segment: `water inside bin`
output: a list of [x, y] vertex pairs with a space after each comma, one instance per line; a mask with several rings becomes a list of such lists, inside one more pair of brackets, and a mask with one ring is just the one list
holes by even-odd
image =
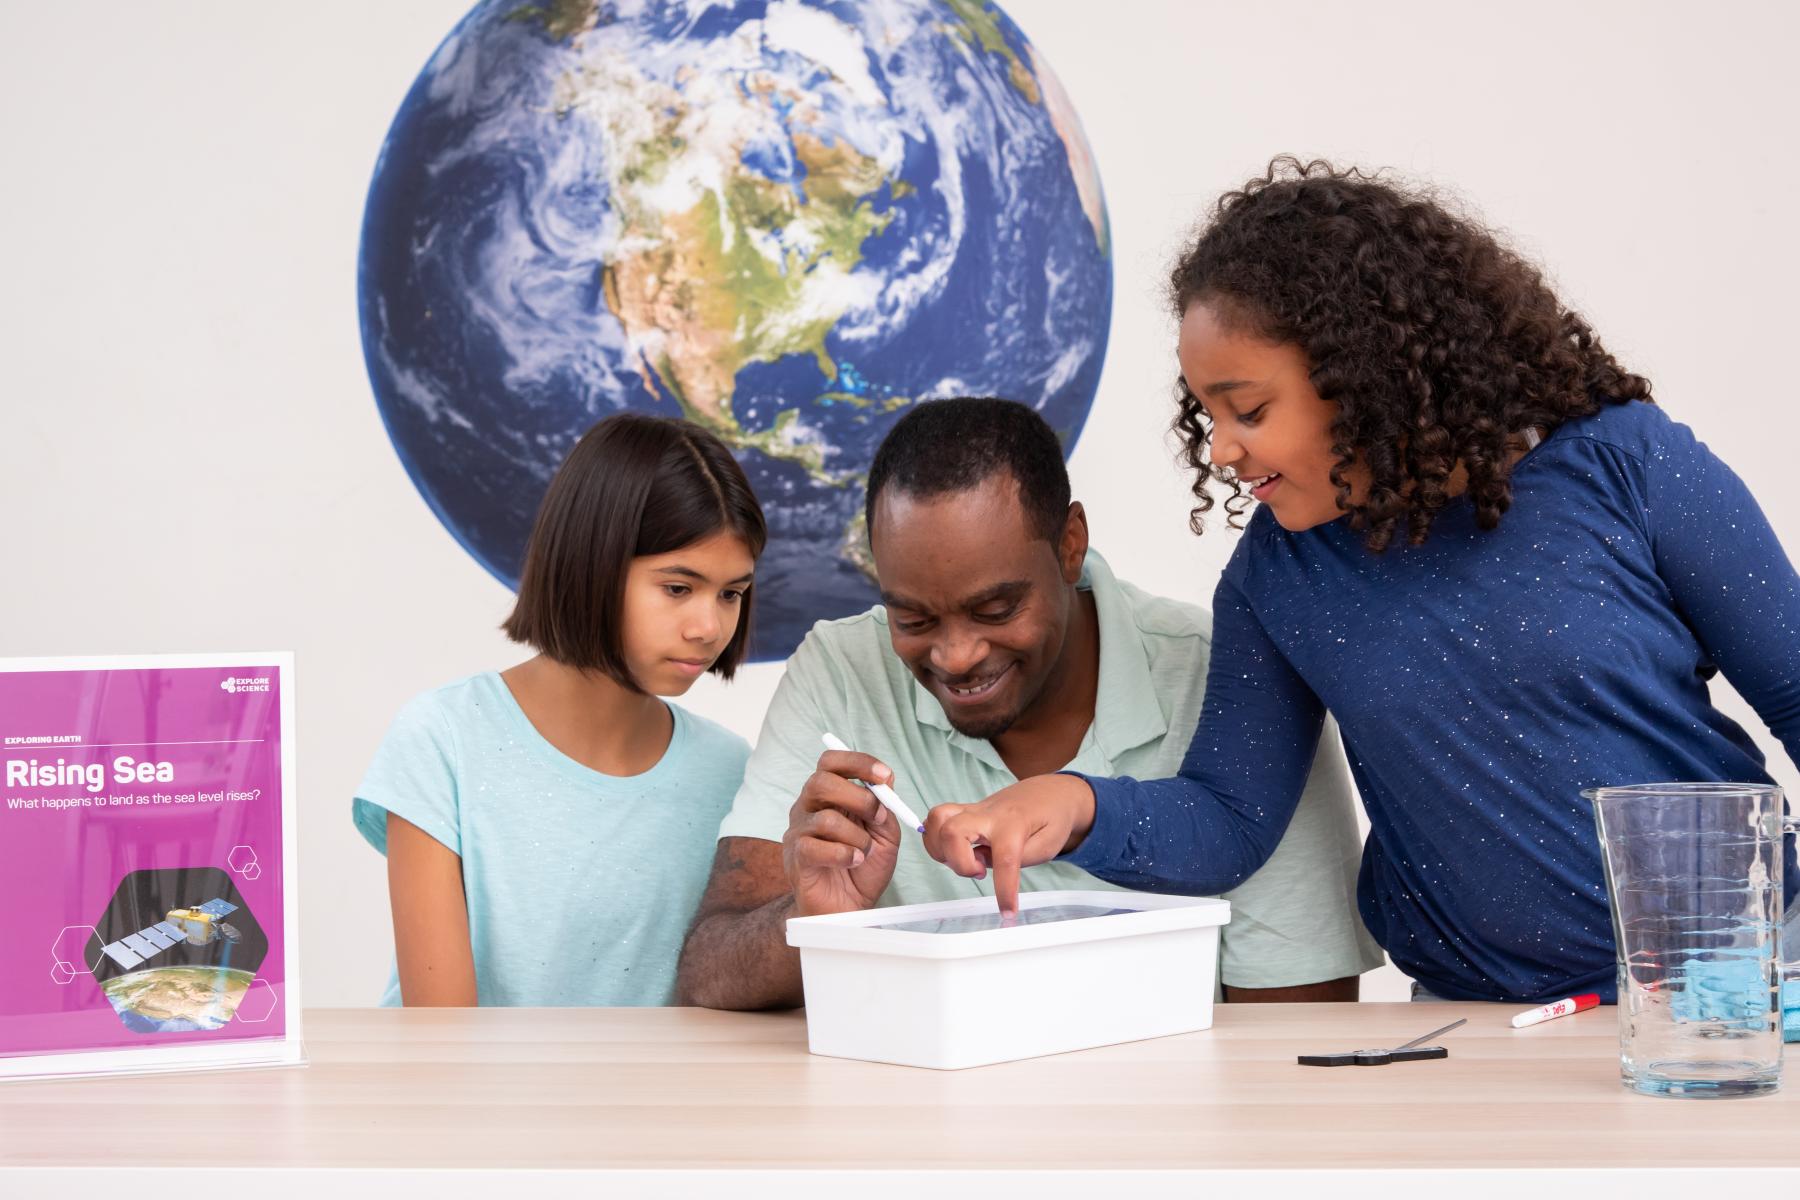
[[997, 911], [952, 917], [906, 921], [897, 923], [874, 925], [868, 928], [939, 934], [951, 934], [977, 932], [1029, 925], [1037, 925], [1135, 912], [1141, 910], [1073, 904], [1023, 908], [1015, 917], [1005, 918]]

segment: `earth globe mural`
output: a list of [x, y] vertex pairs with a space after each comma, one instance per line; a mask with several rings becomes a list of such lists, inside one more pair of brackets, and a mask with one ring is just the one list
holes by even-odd
[[529, 530], [549, 478], [582, 431], [619, 409], [690, 417], [734, 448], [767, 512], [772, 538], [758, 569], [755, 658], [784, 658], [815, 620], [860, 612], [876, 599], [860, 509], [873, 448], [910, 405], [954, 395], [1002, 395], [1037, 407], [1072, 451], [1094, 397], [1106, 346], [1112, 289], [1110, 233], [1098, 173], [1074, 110], [1047, 64], [1002, 10], [981, 0], [683, 3], [495, 2], [475, 6], [428, 61], [393, 121], [369, 190], [358, 269], [362, 343], [379, 408], [400, 460], [437, 517], [485, 569], [515, 587]]

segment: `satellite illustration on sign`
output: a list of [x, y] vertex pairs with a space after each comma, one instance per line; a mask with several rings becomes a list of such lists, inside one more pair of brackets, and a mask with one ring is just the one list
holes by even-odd
[[170, 909], [165, 920], [103, 947], [103, 952], [122, 968], [131, 969], [176, 944], [206, 946], [221, 938], [229, 945], [237, 944], [242, 938], [235, 928], [223, 922], [222, 918], [237, 910], [237, 906], [217, 898], [191, 908]]
[[273, 995], [255, 987], [256, 973], [268, 951], [267, 937], [224, 871], [214, 868], [139, 870], [122, 879], [110, 904], [92, 929], [84, 957], [99, 988], [127, 1028], [143, 1034], [217, 1030], [238, 1016], [245, 999], [255, 993], [251, 1008], [257, 1012]]
[[785, 658], [815, 620], [857, 613], [877, 600], [861, 516], [864, 481], [875, 446], [911, 404], [954, 395], [1000, 395], [1037, 407], [1071, 452], [1091, 409], [1107, 344], [1112, 288], [1112, 243], [1096, 164], [1069, 99], [1040, 53], [997, 6], [984, 0], [899, 0], [881, 5], [750, 1], [621, 9], [593, 0], [480, 3], [435, 51], [396, 114], [370, 183], [358, 268], [362, 344], [377, 403], [397, 455], [430, 508], [477, 563], [516, 587], [528, 531], [549, 478], [580, 434], [605, 415], [626, 409], [689, 417], [721, 437], [740, 458], [769, 516], [771, 540], [759, 566], [754, 658]]

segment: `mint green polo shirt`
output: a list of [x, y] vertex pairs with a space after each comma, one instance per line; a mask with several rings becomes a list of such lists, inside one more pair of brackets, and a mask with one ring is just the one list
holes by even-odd
[[[1017, 780], [989, 741], [961, 735], [892, 649], [885, 607], [815, 625], [787, 663], [720, 836], [782, 841], [790, 809], [822, 753], [821, 734], [827, 729], [892, 768], [897, 792], [919, 814], [940, 803], [974, 804]], [[1384, 956], [1361, 925], [1353, 900], [1361, 849], [1352, 806], [1352, 791], [1334, 724], [1327, 722], [1302, 799], [1277, 851], [1263, 868], [1227, 894], [1233, 910], [1221, 942], [1221, 980], [1242, 988], [1295, 986], [1355, 975], [1381, 965]], [[1101, 634], [1096, 716], [1066, 769], [1093, 775], [1162, 778], [1176, 774], [1200, 715], [1210, 651], [1211, 618], [1197, 606], [1150, 595], [1117, 579], [1099, 553], [1089, 550], [1079, 587], [1092, 592]], [[992, 877], [978, 882], [958, 876], [926, 854], [918, 834], [904, 830], [894, 878], [879, 903], [888, 906], [992, 895]], [[1064, 862], [1025, 868], [1023, 890], [1123, 890]]]

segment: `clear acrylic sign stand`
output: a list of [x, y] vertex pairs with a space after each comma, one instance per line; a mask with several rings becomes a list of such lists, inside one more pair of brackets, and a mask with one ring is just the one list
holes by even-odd
[[288, 653], [0, 660], [0, 936], [0, 1079], [300, 1064], [303, 1057], [298, 958], [293, 657]]

